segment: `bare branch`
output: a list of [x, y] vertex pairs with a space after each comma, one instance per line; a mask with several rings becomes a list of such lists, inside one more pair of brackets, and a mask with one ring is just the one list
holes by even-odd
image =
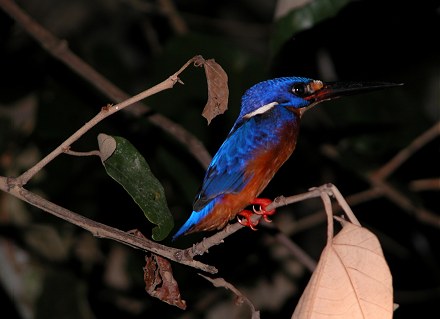
[[[0, 7], [23, 27], [25, 31], [37, 41], [55, 58], [59, 60], [92, 85], [103, 94], [116, 103], [129, 99], [130, 96], [108, 80], [70, 50], [69, 49], [66, 41], [57, 38], [41, 25], [24, 12], [13, 0], [0, 0]], [[190, 153], [194, 156], [204, 168], [207, 168], [211, 160], [211, 156], [201, 142], [194, 136], [181, 126], [167, 118], [156, 113], [151, 115], [147, 118], [150, 122], [163, 130], [172, 136], [186, 147]], [[151, 110], [145, 104], [135, 104], [141, 107], [147, 112]], [[140, 113], [131, 107], [128, 112], [135, 115]]]
[[409, 188], [414, 191], [425, 191], [429, 190], [438, 191], [440, 190], [440, 178], [429, 178], [427, 179], [423, 179], [411, 181], [409, 185]]
[[[331, 190], [331, 195], [334, 196], [338, 203], [341, 207], [350, 220], [352, 224], [354, 224], [358, 226], [362, 226], [358, 220], [351, 209], [347, 202], [335, 185], [328, 185], [328, 186]], [[330, 191], [329, 194], [330, 196]]]
[[25, 172], [15, 180], [20, 185], [24, 185], [37, 173], [56, 157], [66, 150], [70, 149], [71, 145], [83, 135], [104, 119], [113, 114], [140, 100], [157, 93], [163, 90], [172, 88], [178, 81], [178, 75], [190, 64], [201, 58], [198, 56], [191, 59], [177, 72], [162, 82], [116, 105], [108, 105], [102, 108], [98, 114], [85, 124], [50, 153], [39, 162]]
[[55, 204], [19, 186], [11, 178], [0, 177], [0, 189], [24, 201], [49, 213], [88, 231], [97, 237], [110, 239], [141, 250], [149, 251], [166, 258], [179, 263], [211, 273], [216, 273], [217, 269], [213, 266], [207, 265], [192, 259], [182, 259], [178, 257], [182, 254], [182, 250], [162, 245], [155, 242], [94, 221]]
[[411, 142], [408, 146], [400, 151], [387, 163], [377, 170], [371, 174], [371, 178], [375, 180], [383, 180], [387, 178], [391, 174], [411, 156], [417, 151], [436, 137], [440, 135], [440, 122], [438, 122], [418, 137]]
[[[358, 195], [362, 193], [355, 194], [357, 203], [377, 197], [384, 196], [404, 211], [414, 216], [421, 221], [436, 227], [440, 227], [440, 217], [436, 214], [423, 207], [420, 207], [407, 197], [403, 192], [399, 190], [390, 183], [385, 180], [391, 174], [411, 156], [418, 150], [436, 137], [440, 135], [440, 122], [438, 122], [412, 141], [408, 146], [397, 153], [391, 160], [381, 167], [365, 177], [365, 180], [371, 185], [370, 189], [363, 193], [368, 195], [362, 198]], [[329, 146], [324, 149], [324, 154], [333, 159], [338, 160], [340, 156], [336, 148]], [[316, 222], [321, 222], [325, 219], [319, 217], [319, 215], [312, 215]], [[351, 204], [349, 195], [347, 201]]]
[[175, 6], [173, 1], [167, 0], [159, 0], [158, 3], [160, 7], [161, 12], [167, 17], [170, 23], [174, 30], [177, 34], [182, 35], [187, 34], [189, 30], [185, 22], [180, 15]]
[[[244, 226], [238, 222], [236, 223], [227, 225], [225, 228], [211, 236], [203, 239], [202, 241], [188, 248], [184, 252], [184, 256], [191, 259], [197, 255], [202, 255], [212, 247], [221, 244], [225, 238], [246, 226]], [[281, 196], [277, 197], [274, 202], [267, 206], [267, 209], [271, 210], [283, 206], [309, 199], [314, 198], [322, 197], [325, 193], [327, 197], [335, 192], [336, 187], [332, 184], [323, 184], [325, 185], [310, 189], [309, 192], [304, 193], [287, 197]], [[258, 214], [255, 214], [250, 218], [253, 223], [260, 221], [262, 216]], [[325, 202], [326, 206], [327, 202]]]
[[100, 157], [100, 153], [98, 150], [94, 150], [86, 152], [75, 151], [68, 149], [69, 150], [65, 150], [62, 152], [68, 155], [77, 156], [96, 156]]
[[248, 298], [244, 295], [235, 287], [231, 284], [222, 278], [211, 278], [201, 274], [198, 274], [202, 277], [210, 282], [216, 287], [222, 287], [231, 291], [237, 296], [237, 303], [241, 304], [242, 302], [246, 303], [249, 307], [251, 311], [252, 315], [251, 319], [259, 319], [260, 317], [260, 312], [256, 310], [254, 306]]
[[300, 247], [285, 234], [280, 232], [275, 236], [275, 237], [278, 242], [279, 242], [290, 251], [291, 254], [295, 257], [312, 273], [315, 269], [317, 264], [315, 260], [311, 257]]

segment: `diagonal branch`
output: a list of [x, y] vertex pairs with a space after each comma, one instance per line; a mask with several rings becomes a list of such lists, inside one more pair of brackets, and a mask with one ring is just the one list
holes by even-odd
[[438, 136], [440, 136], [440, 122], [438, 122], [431, 127], [431, 128], [424, 132], [410, 143], [408, 146], [401, 150], [388, 162], [372, 174], [371, 175], [371, 180], [384, 180], [390, 175], [399, 167], [411, 156], [417, 151]]
[[257, 311], [251, 301], [234, 286], [222, 278], [211, 278], [202, 274], [198, 274], [202, 277], [210, 282], [216, 287], [222, 287], [228, 290], [229, 290], [235, 294], [237, 298], [237, 303], [246, 303], [250, 309], [251, 313], [251, 319], [260, 319], [260, 311]]
[[[413, 216], [423, 222], [439, 228], [440, 226], [440, 219], [437, 214], [429, 210], [419, 206], [412, 200], [406, 196], [404, 192], [391, 184], [387, 179], [391, 174], [420, 149], [440, 135], [440, 122], [438, 122], [418, 136], [407, 146], [398, 152], [392, 159], [376, 170], [368, 174], [364, 174], [364, 178], [370, 185], [370, 189], [347, 197], [348, 204], [355, 205], [375, 198], [384, 197], [388, 199], [407, 213]], [[301, 221], [295, 231], [306, 229], [315, 224], [323, 222], [324, 219], [320, 211]], [[334, 147], [329, 146], [323, 149], [325, 155], [335, 160], [340, 159], [340, 155]], [[433, 180], [429, 183], [438, 183], [438, 179]], [[429, 186], [433, 189], [439, 189], [439, 186], [435, 187]]]
[[[115, 85], [94, 69], [68, 48], [67, 42], [56, 37], [36, 21], [28, 15], [12, 0], [0, 0], [0, 7], [16, 21], [30, 35], [43, 46], [42, 47], [55, 58], [62, 62], [81, 77], [114, 102], [118, 103], [128, 99], [130, 96]], [[169, 134], [185, 146], [204, 168], [208, 167], [211, 157], [207, 150], [199, 140], [181, 126], [160, 114], [156, 113], [148, 116], [149, 121]], [[146, 112], [151, 111], [145, 104], [137, 104]], [[138, 114], [133, 107], [126, 110], [132, 114]]]
[[182, 255], [182, 250], [162, 245], [152, 241], [94, 221], [55, 204], [33, 193], [14, 183], [11, 184], [11, 179], [0, 176], [0, 189], [24, 201], [49, 213], [84, 229], [90, 232], [97, 237], [110, 239], [141, 250], [152, 252], [163, 257], [179, 263], [199, 269], [213, 274], [217, 272], [216, 268], [192, 259], [183, 259], [178, 257]]
[[199, 63], [203, 58], [200, 56], [196, 56], [189, 60], [175, 73], [167, 79], [156, 85], [116, 105], [110, 105], [103, 107], [99, 113], [74, 133], [40, 161], [13, 181], [21, 186], [26, 184], [33, 176], [56, 157], [62, 153], [68, 151], [73, 143], [100, 122], [109, 116], [145, 98], [164, 90], [172, 88], [176, 83], [180, 81], [178, 77], [180, 73], [188, 67], [192, 63]]

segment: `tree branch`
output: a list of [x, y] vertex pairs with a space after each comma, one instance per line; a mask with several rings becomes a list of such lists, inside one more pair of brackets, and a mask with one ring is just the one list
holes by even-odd
[[198, 274], [202, 277], [210, 282], [215, 286], [213, 287], [222, 287], [233, 292], [236, 296], [238, 298], [237, 303], [246, 303], [250, 309], [251, 313], [251, 319], [260, 319], [260, 312], [255, 309], [255, 307], [249, 299], [243, 294], [234, 286], [233, 285], [222, 278], [211, 278], [202, 274]]
[[[399, 190], [386, 180], [389, 176], [411, 156], [421, 148], [438, 136], [440, 135], [440, 122], [438, 122], [417, 137], [406, 147], [398, 152], [392, 159], [382, 166], [369, 174], [363, 177], [371, 186], [369, 190], [347, 197], [348, 203], [353, 205], [351, 198], [356, 199], [356, 204], [373, 198], [382, 197], [386, 197], [404, 211], [414, 216], [421, 221], [436, 227], [440, 228], [440, 217], [427, 209], [418, 206], [401, 191]], [[338, 151], [333, 147], [330, 146], [323, 149], [325, 155], [335, 160], [340, 158]], [[319, 223], [325, 220], [321, 216], [321, 211], [313, 215], [313, 223]], [[307, 227], [311, 225], [307, 224]]]
[[71, 145], [83, 135], [104, 119], [113, 114], [141, 100], [164, 90], [172, 88], [179, 80], [178, 76], [192, 63], [200, 63], [200, 60], [204, 59], [200, 56], [195, 56], [184, 64], [181, 69], [162, 82], [116, 105], [110, 105], [103, 107], [99, 113], [74, 133], [49, 154], [32, 167], [14, 180], [20, 185], [24, 185], [38, 172], [56, 157], [67, 150], [69, 150]]
[[155, 242], [94, 221], [55, 204], [27, 190], [20, 186], [11, 178], [0, 177], [0, 189], [34, 206], [84, 229], [88, 231], [97, 237], [110, 239], [138, 249], [151, 252], [171, 260], [212, 274], [217, 273], [217, 269], [213, 266], [207, 265], [195, 260], [186, 258], [179, 258], [182, 254], [182, 250], [162, 245]]
[[[77, 74], [114, 102], [118, 103], [122, 101], [128, 100], [130, 96], [108, 80], [78, 56], [68, 49], [67, 41], [61, 40], [56, 37], [28, 15], [18, 6], [11, 0], [0, 0], [0, 7], [16, 21], [30, 35], [43, 46], [42, 47], [55, 58], [62, 62]], [[180, 125], [161, 115], [156, 113], [147, 117], [148, 121], [165, 131], [178, 141], [183, 144], [192, 155], [206, 169], [211, 161], [211, 156], [201, 142], [194, 136]], [[143, 104], [137, 104], [146, 112], [152, 110]], [[131, 108], [127, 112], [136, 115], [140, 114], [135, 109]]]
[[391, 160], [370, 175], [373, 180], [384, 180], [396, 170], [400, 166], [411, 156], [418, 150], [427, 144], [436, 137], [440, 135], [440, 122], [438, 122], [430, 128], [415, 139], [406, 147], [398, 152]]
[[[334, 196], [347, 213], [353, 215], [349, 207], [337, 189], [333, 184], [324, 184], [324, 185], [310, 189], [308, 192], [287, 197], [281, 196], [278, 197], [265, 209], [270, 210], [285, 206], [308, 199], [322, 197], [322, 194], [329, 194], [326, 196]], [[184, 252], [185, 257], [191, 259], [197, 255], [202, 255], [212, 247], [223, 243], [224, 239], [245, 227], [238, 222], [232, 224], [228, 224], [225, 228], [211, 236], [204, 239], [191, 247], [187, 248]], [[253, 223], [261, 221], [260, 220], [263, 215], [255, 214], [250, 218]], [[327, 205], [327, 201], [323, 203]]]

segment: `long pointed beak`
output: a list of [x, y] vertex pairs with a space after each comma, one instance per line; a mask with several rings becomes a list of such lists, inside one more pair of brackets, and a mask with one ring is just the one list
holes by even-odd
[[322, 88], [318, 90], [313, 94], [308, 97], [314, 100], [314, 104], [327, 100], [334, 99], [343, 96], [358, 94], [387, 88], [401, 86], [404, 84], [402, 83], [374, 82], [324, 82]]

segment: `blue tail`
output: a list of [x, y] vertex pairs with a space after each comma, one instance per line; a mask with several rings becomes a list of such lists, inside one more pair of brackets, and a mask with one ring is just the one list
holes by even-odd
[[192, 227], [196, 225], [202, 220], [210, 213], [216, 202], [217, 201], [213, 200], [201, 210], [199, 211], [193, 211], [190, 216], [188, 220], [185, 223], [176, 233], [172, 238], [172, 242], [173, 241], [190, 230]]
[[202, 218], [206, 216], [209, 211], [205, 211], [205, 209], [199, 212], [193, 211], [191, 215], [187, 221], [185, 223], [177, 232], [172, 238], [173, 241], [177, 239], [180, 236], [184, 234], [188, 231], [199, 222]]

